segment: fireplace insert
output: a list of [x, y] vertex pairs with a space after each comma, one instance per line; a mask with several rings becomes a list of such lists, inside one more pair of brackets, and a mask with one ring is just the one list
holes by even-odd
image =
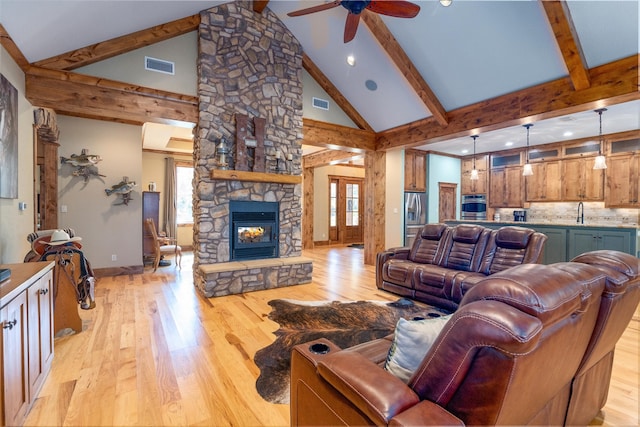
[[279, 204], [275, 202], [264, 202], [230, 201], [230, 253], [231, 260], [241, 260], [271, 258], [278, 258], [278, 242]]

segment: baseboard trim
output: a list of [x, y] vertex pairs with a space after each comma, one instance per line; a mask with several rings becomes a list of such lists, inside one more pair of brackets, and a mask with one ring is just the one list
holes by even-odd
[[128, 266], [116, 267], [93, 269], [94, 273], [97, 278], [106, 277], [125, 275], [140, 274], [144, 272], [144, 265], [137, 265], [135, 266]]

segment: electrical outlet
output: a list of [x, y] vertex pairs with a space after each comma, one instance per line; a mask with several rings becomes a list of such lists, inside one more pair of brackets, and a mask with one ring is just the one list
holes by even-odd
[[117, 261], [117, 256], [116, 254], [112, 254], [111, 258], [113, 262], [114, 261]]

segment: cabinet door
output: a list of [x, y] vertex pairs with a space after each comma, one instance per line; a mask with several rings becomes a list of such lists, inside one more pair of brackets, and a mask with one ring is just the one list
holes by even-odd
[[404, 177], [405, 183], [405, 191], [414, 191], [415, 189], [414, 161], [415, 155], [410, 151], [405, 151]]
[[535, 163], [531, 165], [532, 167], [533, 175], [524, 177], [525, 183], [525, 192], [527, 201], [544, 201], [545, 191], [545, 169], [544, 164], [540, 163]]
[[522, 207], [524, 200], [522, 169], [521, 167], [507, 167], [505, 170], [505, 185], [506, 183], [505, 199], [506, 207]]
[[635, 207], [640, 206], [638, 202], [638, 160], [640, 156], [627, 155], [621, 156], [613, 156], [608, 158], [608, 167], [606, 170], [605, 207]]
[[30, 401], [34, 401], [50, 369], [53, 357], [53, 311], [52, 272], [50, 271], [27, 289], [27, 300], [29, 335], [29, 389]]
[[594, 170], [593, 166], [595, 162], [595, 158], [589, 158], [587, 159], [583, 159], [584, 171], [583, 197], [582, 200], [589, 201], [600, 201], [604, 200], [604, 169]]
[[604, 175], [603, 170], [593, 170], [594, 158], [577, 158], [573, 159], [563, 160], [562, 164], [563, 174], [563, 201], [601, 201], [604, 197]]
[[614, 250], [632, 254], [635, 255], [631, 249], [631, 233], [626, 231], [606, 230], [608, 231], [602, 231], [598, 233], [598, 249], [609, 250]]
[[25, 418], [29, 402], [28, 375], [27, 322], [27, 292], [23, 292], [0, 310], [0, 319], [3, 329], [3, 339], [2, 358], [4, 378], [4, 424], [10, 426], [21, 425]]
[[463, 195], [470, 194], [474, 194], [475, 182], [470, 179], [471, 173], [472, 168], [473, 169], [473, 159], [464, 159], [461, 163], [461, 194]]
[[525, 177], [525, 189], [527, 201], [544, 201], [548, 202], [561, 200], [562, 193], [561, 190], [561, 163], [558, 161], [550, 161], [548, 162], [532, 164], [533, 175]]
[[426, 154], [417, 153], [414, 157], [414, 187], [416, 191], [421, 192], [426, 191]]
[[567, 229], [549, 228], [536, 228], [536, 231], [543, 233], [547, 236], [547, 240], [544, 246], [541, 264], [550, 264], [558, 262], [563, 262], [567, 261]]
[[598, 233], [595, 231], [586, 229], [582, 230], [574, 229], [569, 229], [569, 244], [568, 259], [569, 261], [580, 254], [598, 249]]
[[489, 206], [495, 208], [506, 207], [506, 175], [505, 168], [500, 168], [498, 169], [492, 169], [490, 173], [489, 196]]

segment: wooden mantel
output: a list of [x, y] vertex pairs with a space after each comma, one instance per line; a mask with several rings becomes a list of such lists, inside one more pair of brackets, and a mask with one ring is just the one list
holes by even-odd
[[301, 184], [302, 180], [302, 175], [289, 175], [268, 173], [244, 171], [232, 170], [226, 170], [212, 169], [210, 172], [210, 178], [220, 180], [230, 180], [239, 181], [272, 183], [289, 184]]

